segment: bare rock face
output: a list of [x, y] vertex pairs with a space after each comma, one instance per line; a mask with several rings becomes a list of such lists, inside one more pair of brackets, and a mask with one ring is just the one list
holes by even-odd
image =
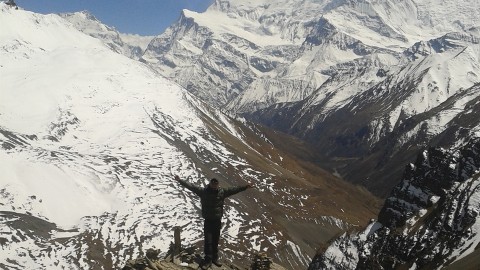
[[444, 203], [445, 197], [449, 196], [452, 189], [457, 185], [470, 179], [480, 165], [478, 153], [478, 144], [470, 144], [458, 152], [452, 154], [445, 150], [432, 148], [423, 152], [417, 159], [415, 163], [407, 166], [405, 173], [404, 179], [401, 184], [396, 186], [387, 200], [379, 215], [379, 222], [389, 227], [401, 227], [405, 225], [406, 221], [421, 209], [427, 209], [431, 207], [440, 199]]
[[420, 154], [415, 163], [408, 166], [403, 179], [392, 191], [379, 215], [378, 222], [372, 222], [364, 232], [343, 236], [333, 241], [332, 245], [314, 259], [309, 269], [393, 269], [401, 266], [416, 269], [430, 269], [445, 266], [468, 255], [478, 249], [479, 245], [480, 222], [479, 218], [480, 188], [479, 170], [480, 166], [480, 139], [470, 141], [460, 149], [454, 151], [436, 148], [427, 150]]

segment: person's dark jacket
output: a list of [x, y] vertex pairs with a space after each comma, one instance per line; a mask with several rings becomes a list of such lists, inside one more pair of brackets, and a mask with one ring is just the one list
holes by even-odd
[[226, 188], [219, 187], [216, 191], [208, 186], [203, 188], [192, 184], [183, 180], [179, 180], [180, 184], [193, 192], [200, 197], [201, 201], [202, 209], [202, 217], [205, 219], [222, 219], [223, 213], [224, 199], [235, 194], [246, 190], [248, 186], [241, 186]]

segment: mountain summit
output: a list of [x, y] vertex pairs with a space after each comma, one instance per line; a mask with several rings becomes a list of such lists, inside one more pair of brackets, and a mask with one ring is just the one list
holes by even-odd
[[103, 41], [104, 43], [114, 51], [122, 54], [137, 60], [140, 58], [148, 44], [154, 37], [148, 36], [143, 37], [136, 35], [119, 33], [115, 28], [105, 25], [87, 11], [82, 11], [80, 12], [59, 14], [60, 16], [73, 24], [76, 28], [84, 33]]

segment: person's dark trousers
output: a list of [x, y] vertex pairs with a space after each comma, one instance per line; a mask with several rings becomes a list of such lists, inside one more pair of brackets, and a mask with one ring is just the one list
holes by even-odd
[[212, 262], [212, 260], [218, 260], [218, 246], [220, 237], [221, 225], [221, 219], [204, 219], [204, 244], [205, 262], [208, 263]]

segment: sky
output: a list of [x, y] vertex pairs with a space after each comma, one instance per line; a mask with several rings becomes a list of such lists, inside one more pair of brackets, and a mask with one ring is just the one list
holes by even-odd
[[17, 5], [26, 10], [42, 14], [57, 13], [74, 12], [87, 10], [99, 20], [105, 24], [116, 28], [119, 32], [143, 35], [148, 36], [161, 34], [165, 29], [179, 18], [182, 9], [186, 9], [199, 12], [205, 11], [214, 0], [15, 0]]

